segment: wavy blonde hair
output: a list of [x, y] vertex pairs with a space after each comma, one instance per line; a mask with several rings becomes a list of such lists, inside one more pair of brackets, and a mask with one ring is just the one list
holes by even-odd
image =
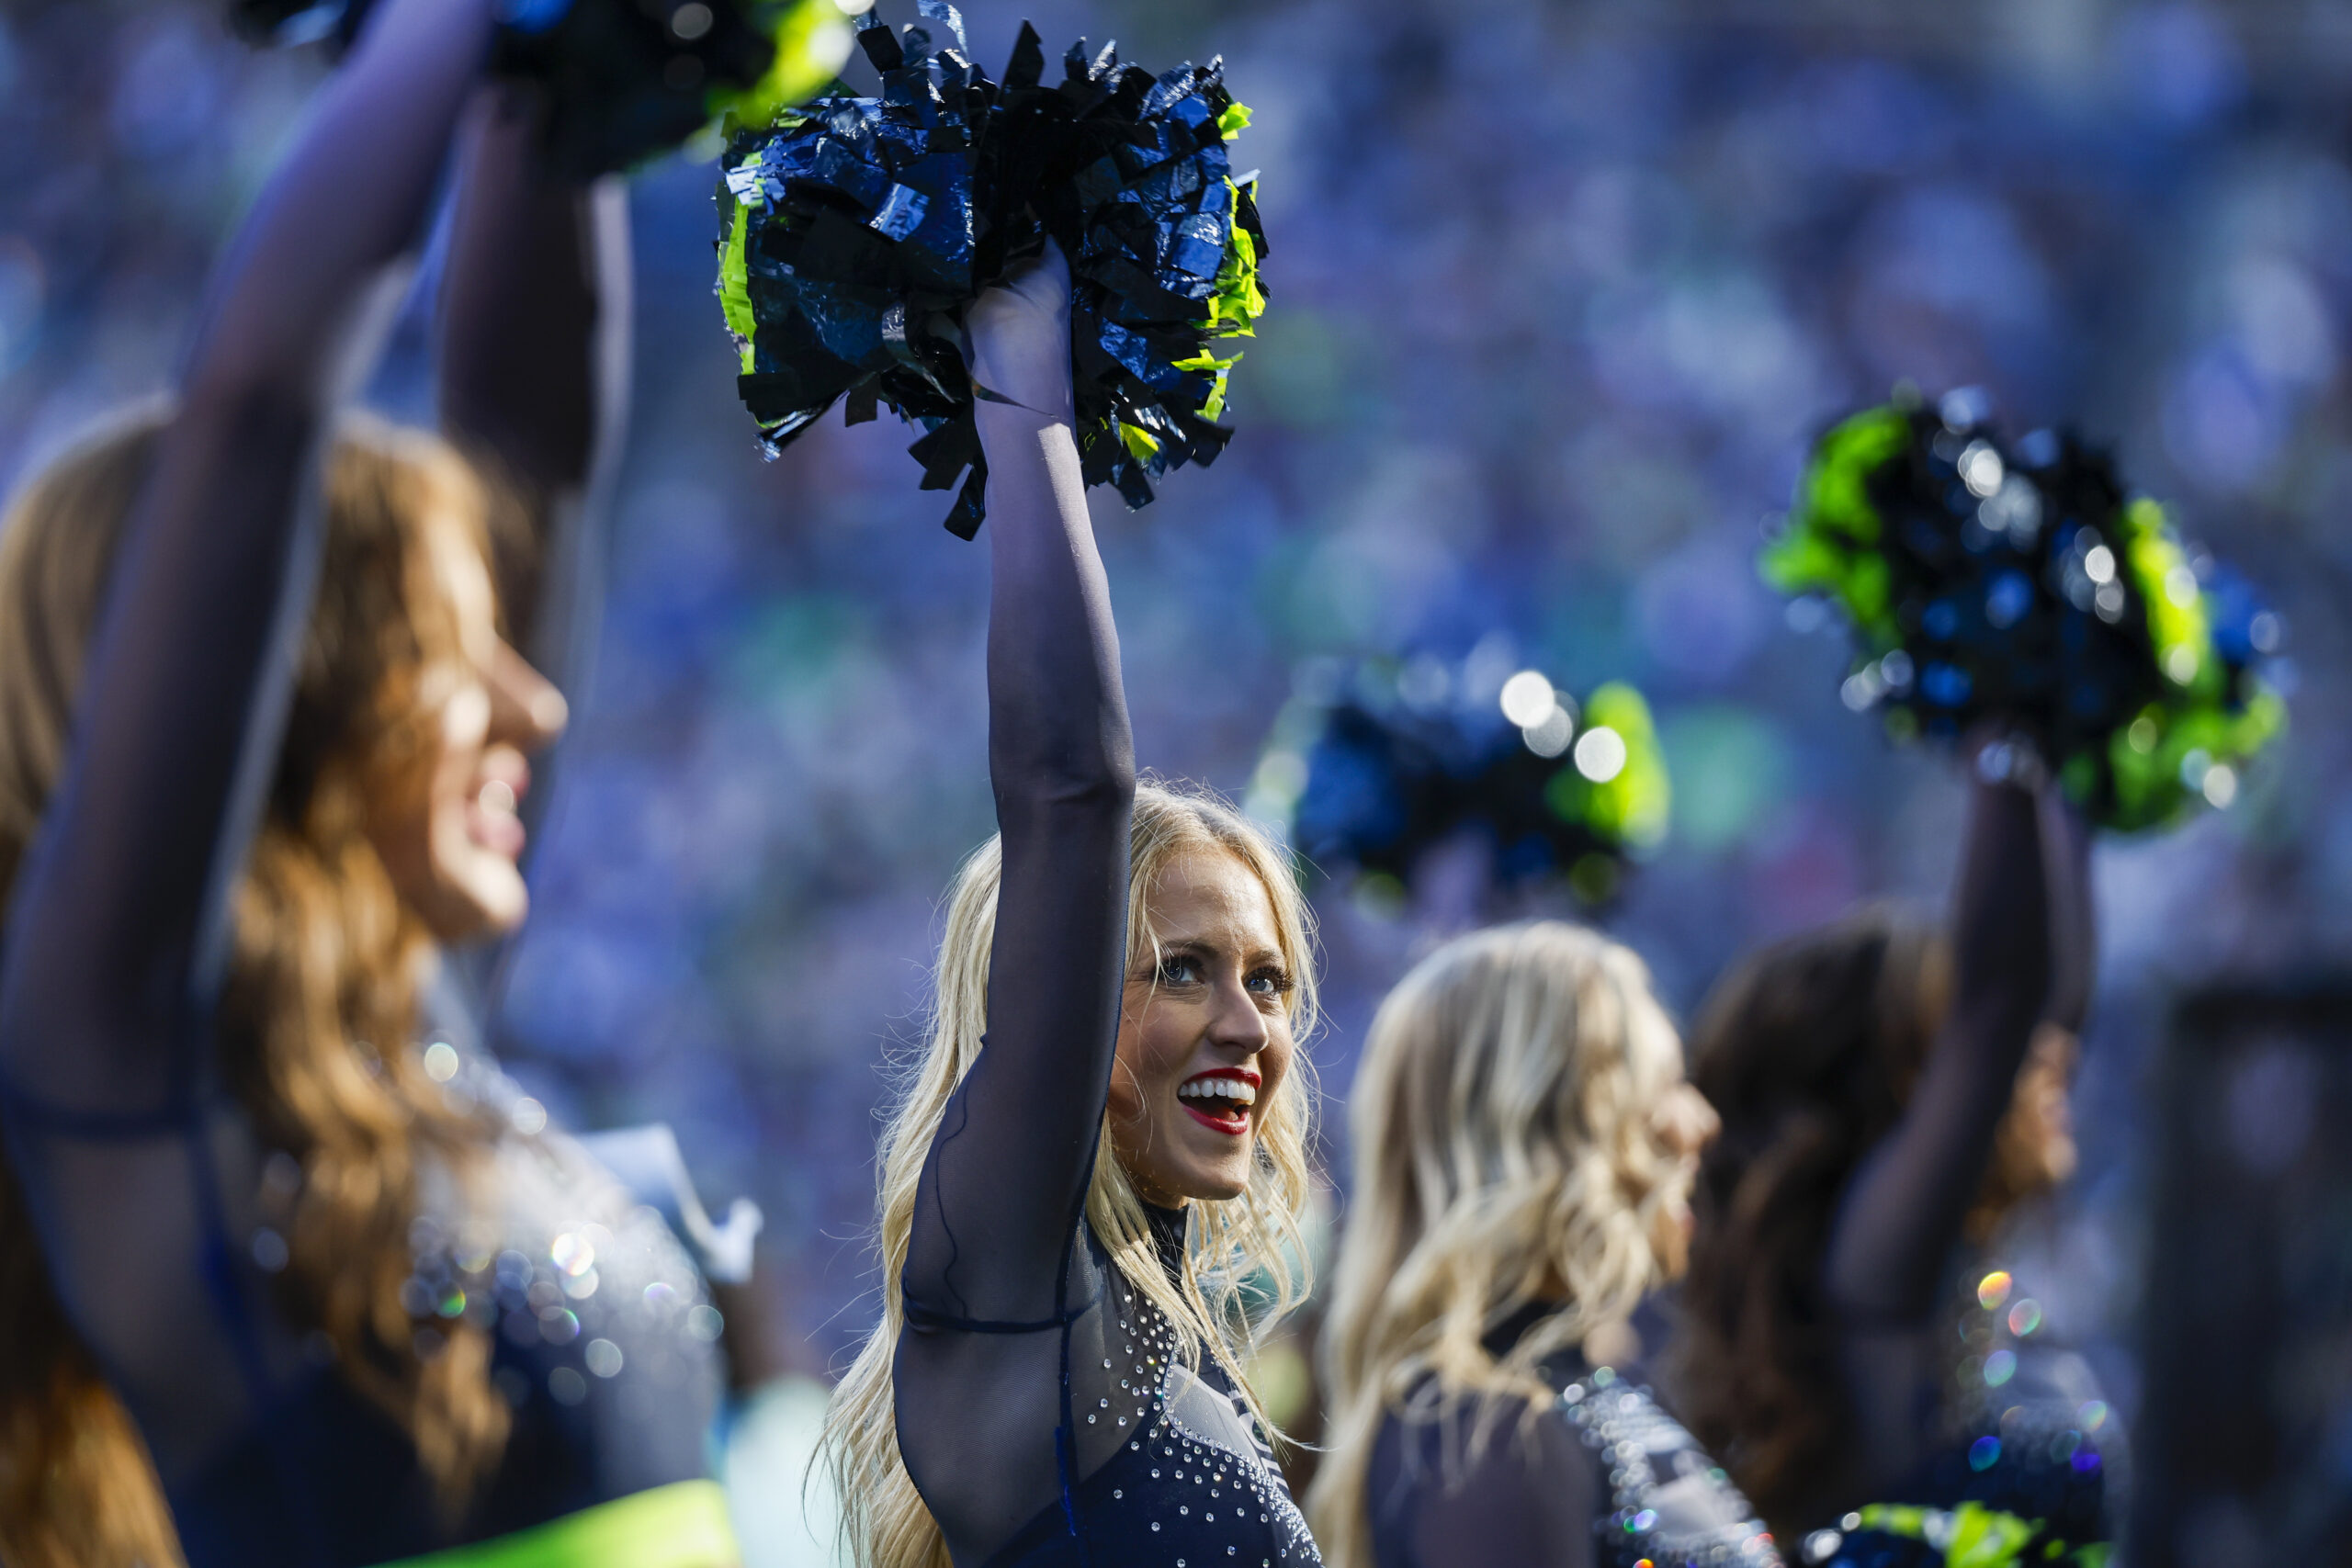
[[[1326, 1562], [1343, 1568], [1371, 1564], [1366, 1489], [1371, 1456], [1385, 1416], [1448, 1423], [1448, 1453], [1476, 1455], [1512, 1400], [1524, 1400], [1521, 1430], [1557, 1393], [1537, 1375], [1542, 1359], [1629, 1315], [1643, 1295], [1679, 1266], [1667, 1237], [1690, 1169], [1663, 1144], [1653, 1117], [1682, 1076], [1679, 1039], [1652, 994], [1645, 966], [1628, 950], [1577, 925], [1543, 921], [1479, 931], [1449, 942], [1417, 965], [1383, 1001], [1369, 1033], [1351, 1100], [1355, 1179], [1322, 1346], [1331, 1443], [1308, 1495], [1308, 1512]], [[1523, 1306], [1565, 1293], [1566, 1303], [1496, 1360], [1483, 1337]]]
[[[407, 1049], [428, 934], [402, 901], [366, 834], [368, 804], [424, 787], [447, 660], [461, 657], [456, 615], [434, 572], [429, 528], [454, 527], [486, 552], [488, 500], [456, 451], [432, 435], [356, 417], [342, 425], [326, 467], [324, 561], [268, 805], [232, 902], [233, 951], [216, 1036], [221, 1074], [266, 1145], [298, 1159], [305, 1179], [277, 1224], [290, 1246], [277, 1293], [292, 1324], [325, 1334], [344, 1377], [407, 1431], [447, 1506], [456, 1509], [503, 1450], [510, 1412], [488, 1381], [492, 1342], [477, 1326], [447, 1324], [423, 1348], [401, 1300], [422, 1156], [435, 1151], [462, 1178], [486, 1140], [482, 1129], [452, 1111]], [[144, 1444], [60, 1305], [20, 1189], [0, 1160], [0, 1559], [17, 1568], [173, 1568], [183, 1559]], [[172, 409], [160, 400], [128, 412], [38, 473], [12, 502], [0, 541], [0, 898], [5, 898], [64, 764], [80, 674], [123, 528], [151, 470]]]
[[[820, 1454], [841, 1500], [842, 1537], [857, 1568], [949, 1568], [944, 1540], [901, 1461], [895, 1427], [892, 1364], [905, 1314], [898, 1284], [907, 1258], [920, 1174], [950, 1098], [980, 1054], [1001, 869], [1000, 840], [992, 838], [965, 862], [950, 893], [925, 1039], [880, 1142], [877, 1244], [883, 1287], [883, 1315], [835, 1392], [828, 1410]], [[1172, 1286], [1161, 1270], [1140, 1196], [1115, 1156], [1106, 1111], [1086, 1201], [1087, 1224], [1123, 1277], [1167, 1315], [1187, 1365], [1207, 1353], [1224, 1365], [1271, 1433], [1242, 1371], [1258, 1341], [1312, 1288], [1303, 1226], [1311, 1184], [1307, 1150], [1314, 1091], [1302, 1053], [1270, 1100], [1259, 1129], [1256, 1163], [1245, 1191], [1230, 1201], [1193, 1202], [1182, 1279]], [[1126, 929], [1131, 965], [1159, 954], [1150, 897], [1166, 868], [1187, 852], [1227, 852], [1242, 862], [1266, 889], [1283, 960], [1295, 983], [1285, 1002], [1293, 1039], [1303, 1043], [1317, 1021], [1311, 918], [1283, 852], [1231, 805], [1204, 792], [1148, 781], [1138, 785], [1133, 817]]]

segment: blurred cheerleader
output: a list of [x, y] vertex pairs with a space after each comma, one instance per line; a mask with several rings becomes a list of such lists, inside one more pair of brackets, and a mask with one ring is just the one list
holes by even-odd
[[[1716, 985], [1694, 1029], [1694, 1079], [1724, 1117], [1723, 1135], [1702, 1161], [1679, 1371], [1693, 1427], [1807, 1561], [1905, 1562], [1929, 1553], [1924, 1543], [1846, 1539], [1918, 1522], [1863, 1512], [1870, 1504], [1988, 1508], [2043, 1529], [2033, 1549], [2072, 1550], [2102, 1538], [2102, 1462], [2075, 1417], [2094, 1390], [2041, 1385], [2030, 1346], [1996, 1353], [1992, 1330], [2007, 1325], [2007, 1277], [1963, 1266], [1963, 1239], [1981, 1245], [2010, 1205], [2069, 1175], [2075, 1156], [2064, 1103], [2091, 953], [2082, 830], [2052, 790], [2035, 795], [2009, 779], [2031, 762], [1999, 743], [1980, 752], [1951, 931], [1880, 908], [1754, 954]], [[1965, 1291], [1968, 1312], [1956, 1334], [1948, 1304]]]
[[[1355, 1176], [1324, 1347], [1331, 1446], [1310, 1493], [1310, 1511], [1329, 1561], [1353, 1568], [1583, 1568], [1647, 1561], [1774, 1562], [1773, 1548], [1746, 1504], [1626, 1368], [1595, 1364], [1648, 1292], [1680, 1272], [1690, 1216], [1687, 1201], [1699, 1150], [1714, 1131], [1713, 1112], [1683, 1079], [1680, 1044], [1634, 954], [1581, 927], [1543, 922], [1484, 930], [1451, 942], [1419, 964], [1384, 1001], [1368, 1037], [1351, 1110]], [[1640, 1446], [1639, 1473], [1619, 1453], [1626, 1441]]]
[[[0, 687], [1, 873], [13, 886], [0, 985], [0, 1096], [15, 1185], [0, 1224], [10, 1335], [0, 1348], [6, 1450], [0, 1551], [17, 1568], [172, 1562], [158, 1477], [189, 1563], [366, 1565], [454, 1547], [436, 1568], [536, 1551], [568, 1562], [718, 1568], [734, 1556], [703, 1444], [718, 1382], [695, 1270], [669, 1235], [564, 1137], [536, 1134], [496, 1072], [411, 1043], [437, 947], [509, 931], [522, 919], [525, 759], [562, 727], [564, 702], [501, 635], [489, 494], [464, 460], [435, 438], [335, 412], [345, 361], [364, 365], [369, 301], [416, 236], [488, 44], [492, 7], [480, 0], [392, 0], [380, 10], [240, 236], [190, 358], [178, 407], [130, 415], [37, 476], [14, 506], [0, 565], [9, 652]], [[498, 322], [453, 349], [452, 426], [494, 453], [543, 519], [575, 502], [594, 449], [594, 402], [563, 355], [596, 318], [573, 254], [530, 294], [480, 261], [548, 254], [500, 224], [548, 220], [577, 247], [578, 193], [513, 187], [461, 211], [452, 317]], [[462, 368], [542, 327], [555, 391], [517, 417]], [[488, 180], [524, 143], [509, 106], [492, 109], [469, 181]]]

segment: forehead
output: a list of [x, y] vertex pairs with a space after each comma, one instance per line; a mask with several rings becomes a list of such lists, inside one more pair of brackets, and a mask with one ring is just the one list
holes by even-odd
[[1280, 934], [1271, 897], [1261, 880], [1239, 856], [1221, 848], [1195, 848], [1178, 852], [1161, 870], [1148, 896], [1147, 908], [1152, 930], [1162, 945], [1195, 941], [1250, 952], [1281, 952]]

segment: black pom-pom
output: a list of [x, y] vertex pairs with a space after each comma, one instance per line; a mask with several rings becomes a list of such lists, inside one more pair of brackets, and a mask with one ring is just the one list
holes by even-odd
[[1053, 238], [1070, 263], [1076, 432], [1088, 484], [1113, 484], [1133, 507], [1149, 502], [1154, 480], [1174, 467], [1212, 461], [1231, 435], [1218, 423], [1231, 357], [1216, 357], [1216, 340], [1247, 334], [1264, 304], [1256, 268], [1265, 248], [1248, 182], [1233, 179], [1226, 141], [1249, 118], [1224, 90], [1218, 63], [1154, 74], [1118, 62], [1114, 49], [1069, 51], [1060, 82], [1046, 84], [1042, 42], [1025, 24], [1001, 84], [966, 58], [960, 17], [941, 0], [920, 0], [921, 16], [951, 34], [952, 43], [918, 26], [896, 34], [868, 12], [859, 39], [883, 80], [879, 97], [827, 97], [735, 140], [725, 159], [719, 294], [742, 359], [739, 389], [772, 455], [845, 395], [854, 423], [885, 404], [927, 432], [910, 450], [922, 465], [924, 489], [962, 488], [945, 525], [968, 539], [985, 516], [985, 473], [973, 419], [974, 389], [962, 362], [960, 310]]
[[324, 41], [337, 56], [349, 47], [371, 8], [374, 0], [230, 0], [226, 14], [231, 30], [243, 40], [258, 46], [288, 47]]
[[1534, 671], [1521, 671], [1503, 686], [1499, 703], [1464, 699], [1460, 671], [1444, 671], [1442, 694], [1416, 702], [1398, 696], [1393, 671], [1367, 664], [1326, 700], [1297, 699], [1284, 712], [1259, 767], [1256, 810], [1288, 814], [1292, 845], [1315, 867], [1341, 870], [1400, 890], [1410, 885], [1431, 849], [1471, 834], [1486, 844], [1493, 884], [1507, 888], [1557, 881], [1589, 904], [1606, 903], [1619, 888], [1627, 857], [1657, 843], [1666, 830], [1671, 790], [1646, 702], [1630, 685], [1604, 684], [1578, 705]]
[[1765, 552], [1766, 577], [1786, 592], [1821, 593], [1844, 611], [1859, 648], [1842, 693], [1849, 707], [1882, 710], [1891, 734], [1951, 739], [1992, 721], [2031, 747], [2098, 823], [2125, 829], [2161, 824], [2202, 799], [2224, 806], [2235, 792], [2239, 769], [2283, 724], [2283, 707], [2253, 668], [2278, 626], [2240, 583], [2183, 548], [2155, 502], [2129, 498], [2110, 459], [2067, 436], [2041, 431], [2010, 447], [1989, 426], [1981, 397], [1955, 392], [1936, 408], [1892, 404], [1849, 418], [1816, 443], [1786, 528]]
[[[591, 175], [618, 170], [678, 144], [727, 114], [762, 121], [828, 84], [847, 52], [848, 28], [831, 0], [507, 0], [500, 6], [491, 63], [497, 74], [539, 84], [547, 96], [546, 132], [553, 159], [570, 174]], [[231, 0], [232, 29], [253, 42], [283, 45], [323, 40], [338, 55], [355, 40], [377, 0]]]

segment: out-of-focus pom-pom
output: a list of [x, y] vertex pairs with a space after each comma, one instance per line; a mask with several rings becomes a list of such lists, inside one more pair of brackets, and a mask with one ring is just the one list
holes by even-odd
[[1578, 703], [1538, 671], [1521, 671], [1495, 693], [1471, 690], [1473, 683], [1426, 659], [1412, 661], [1422, 691], [1385, 663], [1370, 662], [1286, 705], [1259, 766], [1247, 805], [1259, 816], [1287, 822], [1293, 846], [1314, 866], [1400, 890], [1409, 887], [1438, 846], [1471, 838], [1485, 844], [1491, 882], [1503, 889], [1557, 883], [1589, 905], [1608, 904], [1621, 887], [1628, 860], [1659, 844], [1667, 830], [1672, 792], [1646, 701], [1629, 684], [1605, 683]]
[[229, 0], [227, 18], [231, 31], [248, 43], [266, 47], [294, 47], [324, 41], [336, 55], [348, 47], [372, 6], [372, 0]]
[[[725, 118], [764, 124], [779, 111], [830, 85], [853, 47], [854, 29], [835, 0], [500, 0], [492, 63], [498, 74], [537, 83], [547, 95], [546, 130], [553, 158], [574, 175], [616, 171], [663, 152]], [[322, 41], [338, 55], [355, 41], [379, 0], [230, 0], [232, 29], [254, 43], [287, 46]]]
[[2010, 446], [1992, 429], [1982, 395], [1959, 391], [1932, 409], [1906, 401], [1849, 417], [1815, 443], [1784, 528], [1764, 551], [1766, 580], [1786, 592], [1821, 595], [1851, 626], [1857, 655], [1840, 693], [1849, 708], [1879, 711], [1894, 737], [1953, 739], [1987, 722], [2005, 727], [2058, 776], [2068, 795], [2099, 825], [2128, 831], [2172, 822], [2201, 803], [2225, 807], [2238, 791], [2245, 765], [2284, 725], [2284, 704], [2260, 673], [2282, 636], [2278, 618], [2210, 556], [2183, 547], [2156, 502], [2128, 496], [2110, 459], [2068, 435], [2039, 431]]
[[1233, 176], [1226, 144], [1250, 117], [1225, 91], [1218, 62], [1154, 74], [1119, 62], [1114, 49], [1069, 51], [1060, 82], [1047, 84], [1040, 39], [1024, 24], [1001, 84], [967, 59], [960, 16], [942, 0], [919, 0], [923, 25], [894, 32], [868, 12], [858, 39], [883, 80], [879, 97], [828, 96], [735, 137], [724, 161], [718, 294], [741, 357], [740, 390], [772, 456], [843, 397], [853, 423], [886, 406], [926, 431], [909, 450], [924, 468], [923, 489], [961, 488], [945, 526], [968, 539], [984, 519], [986, 474], [973, 417], [975, 390], [963, 366], [961, 309], [1053, 238], [1070, 263], [1076, 432], [1088, 484], [1113, 484], [1132, 507], [1144, 506], [1169, 468], [1213, 460], [1231, 435], [1218, 422], [1235, 355], [1219, 357], [1221, 340], [1249, 334], [1265, 302], [1257, 265], [1266, 253], [1250, 176]]

